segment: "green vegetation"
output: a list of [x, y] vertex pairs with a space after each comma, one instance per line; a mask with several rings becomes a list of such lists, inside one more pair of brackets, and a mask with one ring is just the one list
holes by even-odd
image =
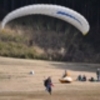
[[14, 33], [10, 31], [9, 32], [8, 34], [8, 30], [4, 30], [0, 32], [0, 56], [12, 57], [21, 58], [25, 58], [30, 59], [28, 58], [32, 59], [30, 58], [35, 59], [40, 59], [38, 58], [45, 59], [47, 58], [43, 57], [42, 57], [41, 53], [39, 56], [33, 46], [29, 47], [28, 45], [29, 37], [25, 37], [24, 35], [19, 35]]

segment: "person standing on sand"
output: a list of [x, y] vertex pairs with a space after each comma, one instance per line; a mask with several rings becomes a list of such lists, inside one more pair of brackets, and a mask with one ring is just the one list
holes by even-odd
[[44, 85], [46, 88], [46, 89], [50, 94], [51, 96], [52, 92], [52, 86], [54, 86], [52, 83], [51, 77], [48, 77], [48, 78], [44, 80]]
[[97, 77], [97, 81], [100, 81], [100, 68], [98, 68], [96, 72]]

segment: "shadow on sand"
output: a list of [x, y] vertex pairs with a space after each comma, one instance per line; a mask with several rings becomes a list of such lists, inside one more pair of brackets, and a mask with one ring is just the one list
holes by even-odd
[[54, 66], [56, 68], [62, 69], [66, 69], [74, 71], [81, 71], [92, 72], [96, 72], [97, 68], [100, 68], [100, 64], [95, 64], [81, 63], [62, 63], [58, 62], [60, 63], [50, 63], [50, 65]]

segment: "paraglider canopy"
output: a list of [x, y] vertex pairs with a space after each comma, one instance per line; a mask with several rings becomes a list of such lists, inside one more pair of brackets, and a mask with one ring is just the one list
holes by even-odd
[[67, 76], [58, 80], [62, 83], [72, 83], [73, 80], [72, 79], [70, 76]]
[[72, 83], [73, 79], [72, 81], [72, 78], [67, 70], [65, 70], [64, 75], [58, 80], [62, 83]]
[[22, 7], [11, 12], [7, 15], [5, 17], [2, 22], [1, 27], [2, 25], [2, 29], [4, 28], [7, 23], [16, 18], [28, 15], [37, 14], [47, 15], [50, 16], [58, 18], [63, 20], [71, 24], [77, 28], [80, 32], [82, 32], [83, 35], [86, 35], [88, 32], [90, 27], [88, 22], [82, 15], [75, 11], [66, 7], [56, 5], [44, 4], [34, 4], [36, 5], [31, 5], [23, 7]]

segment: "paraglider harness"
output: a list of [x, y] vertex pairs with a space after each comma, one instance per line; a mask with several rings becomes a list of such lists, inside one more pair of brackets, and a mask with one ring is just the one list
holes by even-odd
[[44, 86], [47, 87], [48, 81], [48, 79], [45, 79], [44, 82]]

